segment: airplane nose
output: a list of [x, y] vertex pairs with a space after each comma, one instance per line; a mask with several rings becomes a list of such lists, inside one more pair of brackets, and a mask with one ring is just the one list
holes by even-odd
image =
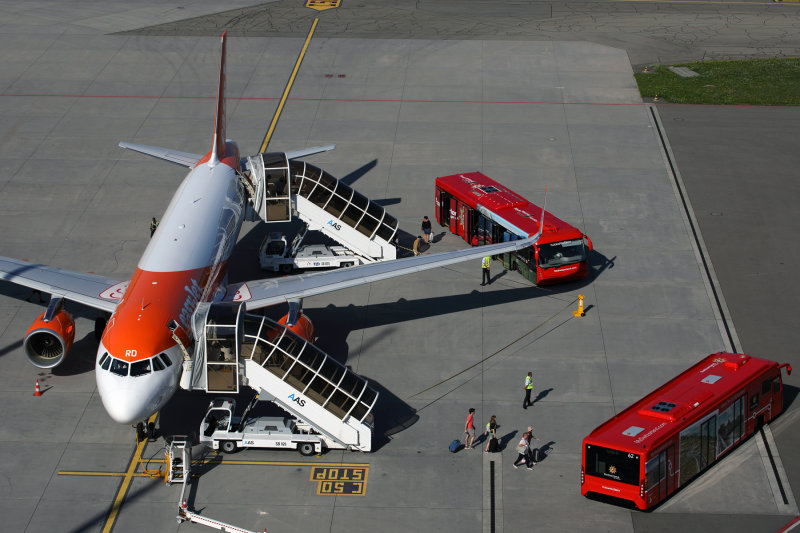
[[[98, 389], [104, 408], [112, 419], [116, 422], [123, 424], [131, 424], [143, 421], [151, 414], [150, 407], [145, 399], [137, 395], [134, 391], [120, 390], [119, 386], [112, 383], [107, 379], [102, 379], [98, 373]], [[102, 376], [107, 378], [110, 376]]]

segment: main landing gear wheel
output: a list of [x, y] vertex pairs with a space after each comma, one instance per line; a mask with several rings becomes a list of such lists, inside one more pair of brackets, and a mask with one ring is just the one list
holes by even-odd
[[139, 422], [136, 426], [136, 433], [137, 443], [140, 442], [144, 441], [147, 437], [144, 424], [143, 422]]
[[310, 456], [314, 454], [314, 445], [311, 443], [301, 443], [298, 448], [300, 454], [304, 456]]
[[235, 453], [237, 449], [236, 444], [234, 441], [223, 441], [220, 443], [220, 447], [223, 452], [228, 454]]

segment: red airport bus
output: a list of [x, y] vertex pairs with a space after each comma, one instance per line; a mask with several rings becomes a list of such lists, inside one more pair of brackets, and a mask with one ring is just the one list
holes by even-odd
[[[495, 181], [479, 172], [470, 172], [436, 178], [435, 201], [435, 219], [443, 226], [448, 226], [451, 233], [457, 234], [473, 245], [497, 243], [532, 236], [539, 231], [542, 209]], [[502, 254], [503, 266], [510, 270], [517, 270], [526, 278], [538, 285], [542, 285], [581, 279], [588, 274], [588, 252], [592, 250], [591, 240], [579, 230], [545, 211], [543, 233], [536, 245], [517, 252]]]
[[791, 374], [791, 366], [742, 354], [718, 353], [710, 355], [601, 425], [584, 438], [581, 473], [581, 492], [583, 496], [597, 495], [622, 503], [632, 503], [641, 510], [653, 508], [702, 472], [780, 413], [783, 407], [781, 368], [787, 367], [787, 374]]

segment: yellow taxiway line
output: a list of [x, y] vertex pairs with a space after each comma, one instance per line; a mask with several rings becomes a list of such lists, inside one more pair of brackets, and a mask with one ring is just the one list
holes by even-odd
[[316, 27], [319, 19], [315, 18], [295, 65], [284, 91], [272, 120], [260, 148], [259, 152], [264, 153], [273, 133], [280, 115], [285, 104], [288, 99], [288, 96], [297, 74], [307, 49]]

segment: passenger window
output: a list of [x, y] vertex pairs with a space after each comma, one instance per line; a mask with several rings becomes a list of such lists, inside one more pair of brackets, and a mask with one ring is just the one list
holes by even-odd
[[128, 376], [128, 363], [121, 361], [117, 359], [112, 359], [110, 369], [111, 372], [121, 376]]
[[172, 362], [168, 356], [164, 353], [163, 353], [159, 355], [159, 356], [162, 360], [166, 366], [166, 367], [170, 367], [172, 364]]
[[150, 360], [137, 361], [131, 364], [130, 374], [132, 377], [145, 375], [151, 372]]
[[159, 357], [153, 357], [152, 359], [153, 367], [154, 371], [159, 371], [164, 369], [165, 367], [163, 363], [160, 359]]

